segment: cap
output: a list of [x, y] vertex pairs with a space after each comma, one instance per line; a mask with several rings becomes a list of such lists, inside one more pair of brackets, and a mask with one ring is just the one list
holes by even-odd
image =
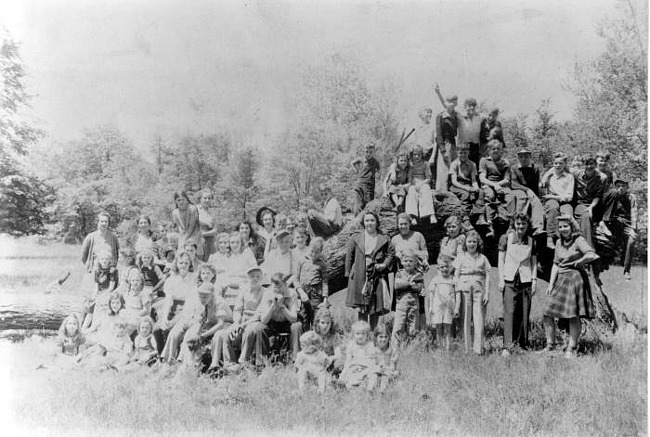
[[628, 181], [625, 180], [619, 177], [617, 177], [614, 181], [614, 185], [616, 185], [618, 183], [622, 183], [626, 185], [629, 185]]
[[523, 148], [517, 152], [517, 155], [529, 154], [533, 154], [532, 153], [529, 149]]

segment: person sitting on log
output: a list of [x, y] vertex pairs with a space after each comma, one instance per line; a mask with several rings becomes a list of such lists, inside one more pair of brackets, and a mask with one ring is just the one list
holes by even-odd
[[326, 239], [334, 235], [339, 232], [342, 226], [342, 213], [340, 204], [332, 192], [332, 187], [328, 184], [322, 184], [320, 187], [320, 198], [324, 200], [323, 212], [321, 213], [312, 209], [300, 215], [298, 220], [309, 225], [309, 227], [315, 236]]
[[481, 157], [487, 156], [488, 152], [488, 144], [491, 139], [499, 139], [505, 148], [505, 143], [503, 135], [503, 131], [501, 123], [498, 119], [499, 113], [499, 109], [495, 107], [488, 112], [488, 116], [482, 120], [480, 131], [479, 152]]
[[385, 193], [395, 206], [396, 211], [400, 212], [404, 210], [404, 204], [409, 186], [409, 162], [407, 154], [403, 152], [397, 155], [396, 158], [395, 163], [391, 164], [384, 183]]
[[437, 223], [433, 202], [433, 195], [430, 187], [431, 179], [431, 173], [428, 163], [423, 160], [423, 153], [421, 147], [417, 146], [413, 149], [408, 176], [409, 186], [406, 198], [406, 213], [410, 215], [413, 225], [417, 225], [417, 218], [424, 218], [428, 217], [431, 224]]
[[544, 209], [539, 196], [540, 169], [532, 161], [532, 152], [524, 148], [517, 153], [518, 164], [512, 166], [510, 170], [511, 188], [516, 199], [516, 211], [525, 213], [530, 216], [531, 228], [534, 237], [544, 232]]
[[630, 269], [631, 265], [633, 245], [637, 237], [637, 225], [638, 217], [637, 200], [636, 196], [628, 191], [629, 187], [628, 182], [618, 177], [614, 183], [614, 187], [603, 196], [602, 207], [603, 215], [602, 220], [612, 234], [614, 240], [617, 246], [622, 244], [625, 248], [623, 258], [623, 264], [624, 268], [623, 273], [626, 280], [631, 280]]
[[609, 152], [605, 151], [599, 151], [596, 155], [597, 171], [601, 177], [601, 179], [604, 185], [604, 191], [606, 192], [614, 186], [614, 182], [617, 178], [615, 173], [610, 169], [609, 164], [610, 156]]
[[482, 185], [486, 207], [486, 217], [489, 227], [489, 231], [485, 237], [495, 237], [494, 223], [494, 219], [497, 218], [497, 213], [501, 213], [501, 218], [509, 220], [514, 212], [514, 196], [510, 188], [510, 164], [508, 160], [502, 158], [503, 146], [501, 142], [497, 140], [492, 140], [488, 143], [489, 149], [489, 156], [481, 159], [479, 169], [479, 180]]
[[375, 190], [375, 181], [376, 175], [380, 170], [380, 163], [375, 157], [375, 144], [370, 143], [364, 147], [364, 158], [359, 157], [355, 158], [351, 163], [358, 177], [357, 185], [354, 191], [355, 197], [354, 196], [353, 212], [355, 216], [360, 213], [370, 201], [374, 200]]
[[547, 246], [550, 250], [555, 248], [555, 241], [559, 236], [557, 218], [560, 214], [573, 215], [573, 208], [571, 204], [573, 198], [575, 181], [574, 176], [566, 171], [567, 155], [561, 152], [554, 154], [553, 168], [544, 174], [540, 183], [540, 187], [546, 192], [543, 196], [544, 211], [546, 219], [547, 242]]
[[458, 197], [462, 205], [463, 215], [482, 215], [483, 212], [482, 203], [483, 194], [480, 189], [477, 182], [478, 174], [477, 167], [473, 162], [469, 160], [469, 145], [465, 144], [460, 144], [457, 150], [458, 154], [458, 158], [452, 162], [449, 170], [450, 176], [450, 185], [449, 190]]

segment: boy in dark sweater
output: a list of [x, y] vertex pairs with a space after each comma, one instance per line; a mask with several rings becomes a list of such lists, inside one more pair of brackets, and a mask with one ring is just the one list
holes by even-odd
[[380, 165], [378, 161], [375, 157], [375, 144], [367, 144], [364, 149], [364, 158], [356, 157], [351, 164], [358, 176], [357, 186], [355, 189], [355, 196], [353, 208], [353, 213], [356, 215], [363, 210], [366, 205], [374, 199], [375, 191], [375, 178], [380, 169]]
[[517, 153], [518, 164], [510, 168], [510, 173], [511, 188], [516, 200], [516, 211], [524, 213], [530, 217], [531, 227], [535, 236], [544, 232], [544, 209], [539, 197], [540, 170], [532, 161], [532, 152], [524, 148]]
[[424, 280], [422, 274], [416, 270], [418, 259], [417, 254], [411, 248], [404, 251], [401, 261], [403, 266], [396, 274], [394, 287], [396, 295], [396, 306], [391, 343], [395, 348], [400, 342], [400, 334], [410, 336], [414, 336], [417, 330], [417, 326], [419, 311], [419, 295], [423, 288], [424, 284]]

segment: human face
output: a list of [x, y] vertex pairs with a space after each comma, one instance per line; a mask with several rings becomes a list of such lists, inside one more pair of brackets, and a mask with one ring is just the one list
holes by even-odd
[[276, 295], [279, 295], [275, 298], [282, 297], [283, 297], [285, 293], [287, 287], [285, 283], [273, 283], [273, 290]]
[[121, 310], [122, 306], [121, 299], [120, 301], [119, 297], [115, 297], [111, 299], [109, 303], [110, 309], [112, 312], [117, 313]]
[[212, 295], [213, 294], [200, 292], [198, 295], [200, 303], [204, 306], [208, 304], [212, 298]]
[[565, 221], [559, 221], [558, 224], [558, 229], [560, 236], [564, 239], [569, 239], [571, 235], [571, 226], [569, 222]]
[[170, 263], [174, 261], [175, 257], [175, 253], [172, 251], [171, 251], [167, 253], [166, 257], [166, 261]]
[[599, 170], [602, 170], [600, 171], [607, 169], [608, 165], [608, 163], [606, 159], [604, 157], [600, 156], [596, 158], [597, 165]]
[[211, 199], [211, 195], [208, 193], [204, 193], [201, 197], [200, 201], [202, 206], [207, 207], [210, 205]]
[[143, 277], [139, 275], [135, 275], [130, 278], [130, 282], [131, 288], [130, 286], [131, 291], [135, 291], [138, 292], [142, 290], [144, 285]]
[[366, 214], [364, 217], [364, 227], [368, 233], [375, 233], [377, 229], [377, 224], [376, 220], [374, 216], [370, 214]]
[[363, 345], [367, 343], [368, 339], [368, 335], [366, 331], [360, 331], [354, 333], [354, 339], [356, 344], [359, 345]]
[[188, 208], [189, 204], [189, 200], [182, 196], [179, 196], [176, 200], [176, 204], [178, 209], [180, 210], [184, 210]]
[[494, 124], [497, 120], [498, 118], [498, 114], [496, 113], [492, 113], [488, 115], [487, 120], [488, 120], [490, 124]]
[[269, 213], [267, 213], [263, 215], [262, 221], [264, 228], [268, 230], [269, 229], [273, 228], [273, 224], [274, 218], [273, 220], [273, 215]]
[[150, 227], [150, 225], [147, 219], [145, 218], [140, 218], [138, 222], [138, 230], [141, 232], [148, 231]]
[[251, 230], [248, 224], [244, 223], [241, 223], [239, 227], [239, 232], [242, 240], [247, 241], [250, 239], [250, 234]]
[[189, 271], [189, 268], [191, 264], [191, 261], [185, 256], [184, 256], [179, 259], [178, 258], [177, 265], [178, 269], [181, 276], [185, 276]]
[[153, 257], [152, 255], [147, 253], [142, 255], [142, 260], [143, 264], [149, 266], [153, 264]]
[[457, 152], [460, 162], [464, 163], [468, 161], [469, 155], [469, 150], [465, 149], [459, 149]]
[[438, 269], [442, 276], [444, 277], [448, 277], [450, 273], [450, 265], [447, 263], [443, 263], [438, 266]]
[[291, 235], [285, 235], [285, 236], [279, 239], [278, 242], [278, 246], [280, 250], [283, 254], [288, 252], [290, 250], [291, 246], [292, 239]]
[[429, 124], [431, 120], [432, 116], [432, 110], [428, 110], [423, 111], [420, 116], [421, 120], [426, 124]]
[[520, 238], [523, 237], [526, 233], [528, 228], [528, 224], [526, 221], [522, 220], [515, 220], [515, 221], [514, 225], [515, 231]]
[[616, 189], [619, 195], [623, 195], [627, 193], [628, 189], [629, 188], [627, 184], [621, 183], [620, 182], [616, 184]]
[[97, 307], [98, 313], [105, 314], [108, 312], [109, 308], [109, 302], [108, 302], [104, 300], [102, 302], [97, 304]]
[[294, 241], [297, 247], [301, 249], [305, 248], [306, 246], [307, 237], [305, 234], [301, 233], [296, 233], [294, 236]]
[[398, 230], [401, 235], [404, 236], [408, 235], [410, 232], [410, 221], [405, 218], [400, 218], [398, 221]]
[[126, 333], [126, 328], [124, 324], [120, 323], [117, 323], [113, 325], [113, 332], [116, 337], [123, 337]]
[[387, 349], [389, 345], [389, 336], [386, 334], [381, 334], [377, 335], [376, 339], [378, 347], [383, 350]]
[[471, 117], [475, 115], [476, 111], [476, 106], [474, 105], [465, 105], [465, 107], [467, 114]]
[[328, 334], [331, 328], [332, 324], [332, 320], [328, 317], [324, 317], [318, 320], [318, 327], [321, 334], [322, 335]]
[[287, 219], [287, 222], [285, 227], [289, 232], [293, 233], [294, 229], [295, 231], [296, 224], [294, 220], [292, 219]]
[[66, 331], [69, 336], [74, 336], [77, 332], [79, 329], [79, 325], [77, 321], [74, 317], [72, 317], [68, 319], [66, 323], [65, 328]]
[[250, 285], [254, 287], [260, 284], [262, 277], [262, 272], [259, 270], [255, 270], [247, 274], [249, 275], [248, 276], [250, 284]]
[[102, 268], [106, 268], [110, 267], [111, 263], [111, 257], [103, 255], [104, 256], [100, 256], [98, 260], [99, 264]]
[[565, 169], [566, 165], [566, 161], [562, 158], [558, 158], [553, 161], [553, 167], [556, 173], [558, 174], [562, 173]]
[[108, 217], [104, 215], [100, 215], [99, 217], [98, 215], [97, 227], [99, 231], [104, 232], [108, 229], [109, 221]]
[[402, 156], [400, 156], [397, 161], [397, 166], [400, 168], [404, 168], [407, 166], [408, 162], [406, 157]]
[[365, 159], [369, 159], [373, 157], [375, 153], [375, 147], [373, 146], [368, 146], [364, 148], [364, 155]]
[[230, 237], [230, 243], [229, 243], [231, 251], [234, 253], [239, 253], [241, 250], [242, 244], [240, 236], [234, 236]]
[[585, 167], [584, 168], [585, 172], [588, 176], [592, 176], [595, 172], [596, 166], [594, 162], [592, 161], [590, 161], [585, 163]]
[[186, 245], [184, 248], [186, 253], [190, 256], [193, 261], [196, 257], [196, 254], [197, 250], [193, 245]]
[[205, 268], [202, 268], [200, 273], [200, 277], [202, 282], [205, 283], [209, 283], [213, 281], [214, 275], [209, 269]]
[[467, 249], [469, 254], [474, 254], [477, 252], [478, 248], [478, 241], [476, 237], [472, 236], [471, 236], [466, 239], [466, 243]]
[[419, 151], [415, 151], [412, 156], [414, 162], [418, 163], [422, 161], [422, 153]]
[[415, 260], [411, 257], [404, 257], [401, 261], [405, 271], [407, 272], [411, 272], [414, 270], [415, 266]]
[[313, 262], [314, 261], [319, 261], [322, 257], [322, 248], [319, 246], [315, 246], [310, 248], [310, 256]]
[[230, 246], [230, 243], [229, 238], [220, 238], [217, 244], [219, 252], [223, 254], [227, 254], [229, 250]]
[[142, 337], [146, 337], [150, 335], [152, 332], [152, 328], [150, 323], [148, 322], [142, 322], [139, 327], [139, 332]]
[[458, 223], [454, 222], [451, 223], [446, 226], [447, 235], [450, 237], [454, 238], [460, 234], [460, 227]]
[[517, 155], [518, 161], [521, 167], [526, 167], [530, 166], [532, 159], [531, 155], [527, 153], [523, 153], [525, 154], [519, 154]]
[[502, 154], [502, 150], [501, 146], [492, 146], [490, 150], [490, 154], [491, 158], [495, 161], [497, 161], [501, 158]]

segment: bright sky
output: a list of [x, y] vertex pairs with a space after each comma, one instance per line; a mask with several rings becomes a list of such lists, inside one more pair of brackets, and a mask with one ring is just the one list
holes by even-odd
[[0, 20], [21, 44], [22, 57], [28, 70], [28, 91], [35, 95], [32, 111], [52, 140], [61, 141], [77, 137], [82, 129], [110, 122], [125, 132], [138, 147], [146, 148], [155, 134], [211, 133], [223, 127], [253, 132], [258, 139], [278, 132], [290, 122], [292, 85], [303, 68], [337, 53], [354, 58], [367, 65], [374, 81], [389, 77], [401, 87], [400, 109], [412, 116], [418, 106], [428, 103], [437, 105], [431, 85], [438, 80], [444, 93], [475, 98], [499, 105], [506, 116], [519, 112], [532, 113], [542, 99], [550, 98], [559, 118], [571, 117], [574, 97], [562, 87], [574, 62], [594, 58], [605, 47], [596, 33], [596, 25], [614, 10], [615, 0], [522, 0], [340, 1], [322, 1], [104, 0], [6, 0], [0, 3]]

